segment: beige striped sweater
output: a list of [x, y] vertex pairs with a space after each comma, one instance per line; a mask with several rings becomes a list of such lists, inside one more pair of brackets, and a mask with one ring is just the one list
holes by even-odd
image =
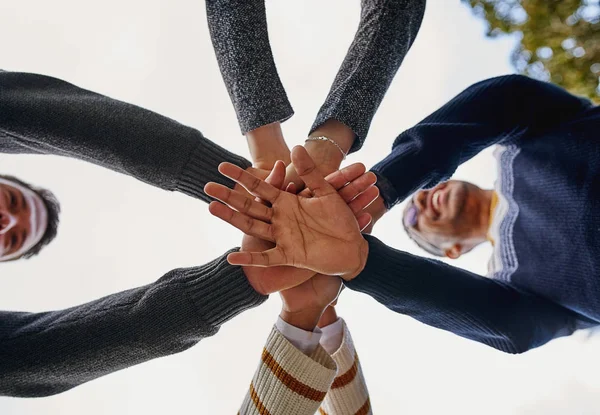
[[311, 355], [306, 355], [294, 346], [274, 327], [263, 350], [261, 361], [252, 381], [239, 413], [241, 415], [311, 415], [317, 413], [331, 415], [363, 415], [372, 414], [368, 392], [364, 378], [349, 330], [344, 322], [344, 334], [341, 347], [330, 356], [320, 345]]

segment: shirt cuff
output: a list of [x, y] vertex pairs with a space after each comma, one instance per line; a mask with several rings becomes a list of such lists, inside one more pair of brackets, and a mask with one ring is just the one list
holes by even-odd
[[328, 354], [332, 355], [339, 349], [342, 344], [344, 331], [344, 322], [342, 318], [338, 318], [335, 322], [327, 326], [321, 328], [322, 334], [320, 341], [321, 346], [326, 350]]
[[291, 325], [279, 317], [278, 318], [275, 327], [290, 343], [307, 355], [309, 355], [314, 352], [319, 344], [323, 332], [317, 326], [312, 332], [301, 329]]

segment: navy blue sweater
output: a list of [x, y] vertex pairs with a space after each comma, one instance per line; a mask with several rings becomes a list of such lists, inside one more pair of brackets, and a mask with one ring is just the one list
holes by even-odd
[[487, 278], [435, 261], [415, 256], [386, 247], [374, 238], [368, 237], [371, 248], [368, 264], [362, 274], [348, 284], [349, 288], [368, 293], [392, 310], [411, 316], [425, 323], [486, 344], [506, 352], [519, 353], [541, 345], [556, 337], [571, 334], [574, 330], [599, 324], [600, 317], [600, 108], [553, 85], [520, 76], [511, 75], [491, 79], [475, 84], [412, 128], [404, 132], [395, 140], [391, 154], [372, 169], [379, 177], [379, 187], [388, 207], [392, 207], [420, 188], [433, 186], [450, 177], [458, 166], [489, 146], [499, 143], [512, 153], [511, 158], [500, 160], [508, 197], [513, 205], [513, 220], [501, 225], [504, 236], [504, 271]]

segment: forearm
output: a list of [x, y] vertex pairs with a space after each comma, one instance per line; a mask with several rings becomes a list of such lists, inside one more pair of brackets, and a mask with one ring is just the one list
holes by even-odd
[[589, 102], [571, 95], [562, 89], [547, 83], [533, 80], [523, 76], [511, 75], [489, 79], [472, 85], [441, 108], [396, 138], [391, 154], [371, 168], [378, 176], [378, 186], [388, 208], [392, 207], [420, 188], [434, 186], [439, 182], [449, 179], [458, 166], [470, 159], [489, 146], [503, 143], [507, 140], [513, 143], [539, 136], [538, 132], [557, 126], [580, 114], [590, 106]]
[[369, 243], [369, 258], [363, 272], [354, 279], [345, 283], [348, 288], [366, 293], [392, 310], [412, 317], [424, 323], [485, 344], [508, 353], [520, 353], [542, 345], [554, 338], [570, 334], [577, 328], [575, 314], [543, 298], [521, 291], [510, 285], [485, 278], [440, 262], [414, 256], [388, 247], [373, 237], [365, 236]]
[[271, 170], [275, 164], [275, 162], [279, 160], [283, 161], [286, 165], [290, 165], [290, 151], [284, 139], [280, 123], [276, 122], [258, 128], [254, 130], [250, 131], [246, 134], [247, 141], [254, 167], [266, 170]]
[[236, 112], [241, 130], [243, 134], [260, 127], [275, 122], [283, 122], [294, 114], [277, 72], [269, 41], [265, 5], [264, 0], [206, 0], [208, 24], [214, 49], [223, 78]]
[[361, 16], [358, 30], [324, 103], [319, 112], [311, 129], [311, 133], [328, 120], [334, 119], [349, 127], [356, 137], [349, 150], [356, 151], [361, 147], [367, 134], [371, 121], [396, 73], [418, 33], [425, 9], [425, 0], [362, 0]]
[[12, 72], [0, 72], [0, 152], [15, 154], [21, 153], [50, 154], [81, 159], [132, 176], [142, 181], [169, 191], [179, 191], [206, 201], [210, 200], [203, 192], [204, 185], [212, 180], [232, 187], [232, 182], [218, 173], [217, 168], [221, 162], [228, 161], [247, 168], [251, 163], [231, 153], [208, 140], [198, 131], [150, 111], [82, 89], [58, 79], [41, 75]]
[[258, 294], [248, 283], [240, 267], [228, 265], [225, 255], [203, 266], [173, 270], [152, 284], [108, 296], [92, 302], [63, 310], [41, 313], [0, 312], [0, 396], [35, 397], [57, 394], [104, 375], [156, 358], [180, 352], [194, 345], [203, 338], [214, 335], [223, 323], [243, 311], [264, 302], [267, 297]]

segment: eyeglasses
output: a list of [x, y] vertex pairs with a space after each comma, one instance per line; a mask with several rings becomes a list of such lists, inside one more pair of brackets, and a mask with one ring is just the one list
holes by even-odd
[[416, 226], [418, 221], [418, 213], [419, 213], [417, 208], [413, 201], [411, 201], [405, 212], [403, 220], [405, 226], [411, 228]]

